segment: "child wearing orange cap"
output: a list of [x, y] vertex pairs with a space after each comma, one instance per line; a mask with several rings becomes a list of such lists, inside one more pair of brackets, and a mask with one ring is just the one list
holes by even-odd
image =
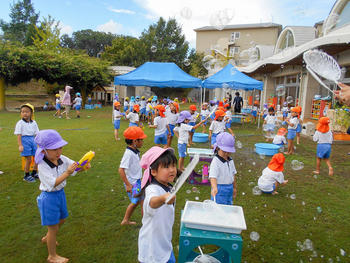
[[278, 185], [284, 185], [288, 183], [288, 180], [285, 180], [284, 177], [283, 172], [284, 168], [285, 156], [281, 153], [276, 153], [272, 158], [267, 167], [262, 171], [262, 175], [259, 177], [258, 182], [258, 186], [260, 190], [264, 193], [276, 195], [274, 194], [278, 194], [277, 189]]
[[296, 107], [298, 114], [298, 120], [299, 122], [297, 126], [296, 133], [296, 140], [298, 146], [300, 143], [300, 136], [302, 129], [302, 121], [300, 117], [301, 116], [302, 108], [300, 106], [296, 106]]
[[141, 190], [141, 185], [142, 169], [140, 165], [140, 153], [138, 149], [142, 147], [143, 143], [143, 139], [147, 137], [143, 131], [140, 127], [131, 126], [126, 129], [123, 133], [127, 147], [120, 163], [119, 172], [121, 178], [124, 183], [125, 188], [130, 201], [130, 203], [127, 208], [123, 219], [120, 225], [134, 225], [137, 223], [129, 220], [131, 216], [138, 204], [142, 205], [143, 199], [137, 196]]
[[[192, 126], [195, 126], [196, 125], [196, 121], [199, 115], [198, 111], [197, 113], [197, 109], [196, 105], [190, 105], [189, 108], [190, 111], [189, 111], [191, 115], [191, 119], [189, 123], [188, 124]], [[192, 129], [190, 133], [189, 141], [189, 145], [193, 144], [192, 143], [193, 135], [195, 131], [195, 129]]]
[[155, 116], [153, 125], [149, 125], [149, 128], [155, 128], [155, 132], [154, 143], [158, 145], [159, 146], [163, 146], [167, 145], [167, 133], [170, 134], [171, 132], [168, 123], [167, 119], [165, 117], [165, 107], [162, 105], [158, 105], [154, 107], [155, 111]]
[[[215, 142], [216, 144], [216, 138], [218, 134], [224, 132], [226, 128], [225, 122], [223, 121], [226, 114], [223, 110], [218, 110], [216, 111], [215, 112], [215, 117], [211, 124], [209, 128], [209, 139], [211, 142], [211, 146], [213, 149]], [[229, 131], [232, 136], [234, 136], [233, 132], [231, 128], [228, 128]]]
[[178, 110], [179, 112], [179, 107], [178, 103], [172, 101], [168, 104], [169, 110], [167, 110], [166, 109], [165, 114], [170, 131], [169, 133], [167, 130], [167, 147], [171, 147], [172, 139], [174, 135], [174, 129], [179, 115]]
[[121, 140], [120, 139], [118, 135], [118, 131], [120, 128], [120, 120], [122, 116], [122, 114], [120, 110], [120, 107], [121, 105], [119, 101], [115, 101], [114, 104], [113, 116], [114, 122], [114, 129], [115, 140], [117, 141]]
[[283, 146], [287, 144], [287, 139], [286, 141], [285, 135], [287, 134], [287, 130], [286, 129], [282, 127], [283, 128], [280, 128], [275, 136], [274, 135], [273, 144], [275, 144], [281, 146]]
[[231, 105], [229, 104], [225, 104], [224, 106], [224, 110], [226, 114], [224, 120], [226, 124], [225, 125], [226, 128], [229, 129], [231, 128], [232, 118]]
[[329, 169], [329, 176], [333, 176], [333, 169], [329, 160], [331, 152], [331, 145], [333, 141], [333, 135], [331, 131], [330, 130], [329, 125], [330, 121], [328, 117], [321, 117], [318, 122], [317, 126], [316, 127], [316, 131], [313, 137], [313, 141], [317, 142], [317, 159], [316, 170], [312, 172], [315, 174], [319, 174], [320, 172], [320, 168], [321, 160], [324, 159]]
[[288, 132], [287, 136], [288, 144], [288, 151], [284, 153], [287, 154], [293, 154], [294, 152], [294, 142], [293, 144], [294, 139], [296, 136], [296, 130], [299, 122], [298, 115], [298, 108], [294, 107], [292, 108], [291, 109], [291, 117], [285, 120], [288, 125]]
[[129, 110], [127, 110], [125, 118], [129, 120], [129, 127], [134, 126], [139, 126], [139, 106], [140, 105], [137, 104], [133, 105], [131, 113]]
[[259, 101], [255, 100], [253, 105], [251, 114], [252, 114], [254, 120], [254, 124], [255, 124], [257, 120], [257, 116], [259, 108]]

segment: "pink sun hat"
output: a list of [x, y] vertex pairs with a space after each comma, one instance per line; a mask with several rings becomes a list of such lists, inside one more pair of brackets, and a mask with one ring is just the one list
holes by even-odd
[[235, 151], [235, 139], [231, 134], [226, 132], [221, 132], [223, 133], [218, 134], [216, 138], [216, 142], [214, 145], [214, 150], [217, 146], [218, 147], [223, 151], [231, 153], [234, 153]]
[[165, 152], [169, 150], [174, 152], [174, 149], [170, 148], [167, 148], [165, 149], [158, 146], [152, 146], [148, 151], [143, 154], [141, 159], [140, 164], [143, 169], [145, 169], [142, 179], [141, 185], [141, 189], [149, 182], [151, 181], [150, 170], [150, 166]]

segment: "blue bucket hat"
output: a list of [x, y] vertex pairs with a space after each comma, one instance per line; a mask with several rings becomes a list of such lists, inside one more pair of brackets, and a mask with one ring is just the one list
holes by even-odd
[[216, 142], [214, 145], [214, 149], [217, 147], [223, 151], [231, 153], [234, 153], [235, 151], [235, 139], [231, 134], [226, 132], [221, 132], [223, 133], [218, 134], [216, 138]]
[[177, 122], [178, 123], [182, 123], [185, 119], [189, 119], [189, 120], [191, 119], [191, 115], [189, 111], [183, 111], [181, 112], [180, 112]]

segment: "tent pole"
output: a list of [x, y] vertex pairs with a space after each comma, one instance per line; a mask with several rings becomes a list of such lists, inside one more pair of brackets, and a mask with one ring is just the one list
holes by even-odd
[[206, 89], [207, 88], [204, 88], [203, 101], [204, 103], [206, 98], [205, 97], [206, 93], [205, 95]]
[[260, 104], [258, 108], [258, 115], [257, 113], [258, 119], [258, 130], [260, 128], [260, 124], [261, 112], [261, 106], [262, 96], [262, 92], [260, 92], [260, 102], [259, 100]]

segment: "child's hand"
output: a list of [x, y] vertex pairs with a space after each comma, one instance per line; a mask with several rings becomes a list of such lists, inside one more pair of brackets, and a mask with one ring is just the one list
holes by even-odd
[[216, 196], [216, 195], [218, 191], [217, 187], [212, 187], [211, 192], [211, 194], [213, 197]]
[[[170, 195], [170, 193], [167, 193], [163, 195], [164, 199], [164, 204], [165, 204], [167, 199]], [[175, 201], [176, 197], [175, 195], [172, 199], [171, 198], [167, 204], [173, 204]]]
[[91, 168], [91, 166], [90, 162], [87, 162], [87, 163], [83, 168], [84, 171], [87, 170]]
[[22, 145], [20, 146], [19, 147], [19, 151], [22, 152], [23, 152], [24, 149]]
[[288, 180], [285, 180], [283, 183], [284, 185], [288, 183]]
[[237, 193], [237, 189], [234, 188], [233, 191], [233, 197], [235, 200]]
[[130, 183], [126, 185], [126, 191], [130, 193], [132, 192], [132, 185]]
[[67, 173], [70, 175], [75, 171], [78, 166], [78, 165], [75, 161], [74, 163], [70, 165], [67, 169]]

